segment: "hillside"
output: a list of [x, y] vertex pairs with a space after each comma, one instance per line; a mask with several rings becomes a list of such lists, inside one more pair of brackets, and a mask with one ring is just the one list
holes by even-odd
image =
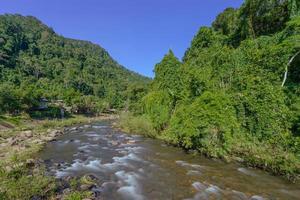
[[[154, 67], [155, 78], [151, 79], [130, 71], [116, 62], [104, 48], [90, 42], [65, 38], [34, 17], [8, 14], [0, 16], [0, 200], [26, 200], [59, 199], [63, 200], [130, 199], [136, 200], [151, 199], [280, 199], [299, 200], [300, 193], [300, 0], [245, 0], [239, 8], [228, 8], [218, 15], [211, 25], [199, 28], [182, 58], [177, 58], [171, 49]], [[117, 4], [107, 1], [108, 7], [101, 2], [94, 2], [86, 6], [86, 2], [77, 1], [76, 5], [48, 2], [48, 16], [56, 16], [56, 11], [64, 9], [69, 17], [71, 11], [86, 8], [79, 17], [75, 11], [72, 17], [86, 23], [88, 18], [94, 26], [93, 19], [107, 19], [105, 23], [119, 28], [127, 20], [131, 22], [133, 30], [141, 29], [140, 21], [148, 35], [155, 33], [147, 27], [156, 27], [163, 31], [156, 41], [163, 46], [166, 30], [171, 30], [168, 25], [176, 26], [186, 33], [190, 30], [186, 24], [193, 26], [193, 20], [184, 17], [185, 13], [190, 17], [209, 15], [222, 6], [224, 2], [217, 6], [208, 1], [194, 2], [186, 7], [186, 1], [177, 2], [171, 5], [157, 1], [150, 4]], [[146, 37], [140, 32], [127, 31], [131, 26], [124, 25], [126, 30], [137, 43], [150, 49], [155, 37]], [[29, 3], [33, 13], [40, 11], [40, 2]], [[100, 6], [105, 18], [90, 9]], [[181, 43], [183, 39], [177, 31], [170, 31], [170, 35], [178, 34], [177, 42]], [[11, 10], [12, 4], [21, 11], [17, 4], [10, 3], [1, 10]], [[107, 27], [114, 38], [124, 34], [117, 33]], [[225, 5], [238, 5], [231, 2]], [[140, 42], [143, 37], [148, 41]]]
[[131, 71], [118, 64], [103, 48], [90, 42], [70, 39], [58, 35], [51, 29], [35, 18], [30, 16], [26, 17], [19, 15], [1, 15], [0, 21], [0, 112], [18, 113], [22, 111], [27, 111], [37, 106], [38, 102], [41, 98], [46, 98], [50, 101], [55, 100], [63, 100], [67, 106], [71, 106], [78, 112], [97, 112], [107, 108], [120, 108], [124, 107], [132, 88], [146, 84], [149, 79]]
[[[300, 169], [300, 92], [299, 66], [300, 62], [300, 19], [299, 14], [300, 6], [298, 1], [276, 1], [246, 0], [239, 9], [228, 8], [216, 18], [211, 27], [201, 27], [191, 43], [190, 47], [186, 52], [182, 62], [170, 51], [155, 67], [155, 76], [149, 92], [141, 102], [142, 111], [133, 111], [142, 115], [134, 115], [131, 119], [135, 124], [126, 119], [120, 125], [137, 133], [148, 128], [148, 135], [159, 138], [188, 150], [195, 150], [210, 157], [215, 157], [230, 161], [235, 160], [241, 161], [248, 165], [258, 167], [291, 178], [299, 177]], [[286, 82], [284, 78], [285, 72], [287, 76]]]

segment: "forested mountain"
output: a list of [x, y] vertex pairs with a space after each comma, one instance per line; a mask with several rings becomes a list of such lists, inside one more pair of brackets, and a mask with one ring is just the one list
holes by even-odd
[[[266, 169], [277, 174], [284, 174], [289, 177], [299, 176], [300, 170], [300, 53], [300, 18], [299, 13], [300, 5], [298, 0], [246, 0], [239, 9], [228, 8], [216, 18], [211, 27], [201, 27], [191, 43], [190, 47], [186, 52], [182, 62], [170, 51], [155, 67], [155, 77], [151, 85], [149, 93], [141, 101], [142, 109], [134, 112], [141, 114], [144, 120], [148, 120], [147, 127], [152, 126], [151, 135], [157, 137], [184, 148], [196, 150], [211, 157], [219, 157], [227, 160], [236, 159], [251, 165]], [[287, 76], [286, 83], [284, 79], [284, 75], [287, 70]]]
[[29, 112], [37, 105], [42, 97], [51, 100], [63, 100], [65, 104], [80, 112], [99, 112], [106, 108], [120, 108], [130, 110], [136, 115], [129, 119], [136, 130], [148, 131], [151, 136], [159, 138], [188, 150], [196, 150], [208, 156], [222, 158], [226, 160], [238, 160], [250, 165], [266, 169], [276, 174], [282, 174], [290, 178], [299, 177], [300, 169], [300, 16], [300, 4], [298, 0], [246, 0], [239, 9], [228, 8], [217, 17], [210, 27], [201, 27], [195, 36], [181, 61], [170, 50], [160, 63], [155, 66], [155, 77], [148, 88], [148, 79], [126, 69], [113, 60], [104, 49], [89, 42], [67, 39], [58, 35], [51, 29], [33, 17], [25, 17], [18, 15], [4, 15], [0, 17], [0, 111], [12, 113]]
[[0, 18], [0, 111], [14, 113], [29, 110], [35, 106], [41, 98], [46, 98], [49, 100], [62, 100], [69, 106], [75, 107], [77, 111], [86, 112], [96, 112], [100, 111], [104, 108], [119, 108], [124, 107], [130, 95], [131, 90], [137, 85], [139, 87], [147, 83], [149, 79], [128, 70], [113, 60], [107, 52], [101, 47], [90, 42], [70, 39], [58, 35], [51, 29], [34, 17], [26, 17], [19, 15], [2, 15]]

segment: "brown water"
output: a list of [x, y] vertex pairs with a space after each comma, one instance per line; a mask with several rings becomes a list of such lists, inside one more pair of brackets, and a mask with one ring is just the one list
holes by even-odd
[[151, 200], [160, 199], [164, 200], [173, 199], [223, 199], [238, 200], [249, 199], [253, 200], [270, 199], [277, 199], [292, 200], [300, 199], [300, 185], [293, 184], [281, 178], [272, 176], [263, 171], [246, 168], [237, 164], [227, 164], [223, 162], [185, 153], [178, 148], [167, 146], [160, 141], [137, 136], [127, 135], [121, 132], [114, 130], [110, 127], [108, 122], [101, 122], [89, 125], [86, 125], [71, 129], [64, 135], [56, 141], [49, 143], [41, 154], [41, 158], [49, 162], [48, 169], [50, 174], [58, 177], [71, 176], [82, 176], [88, 174], [96, 176], [99, 180], [101, 199], [110, 199], [140, 200], [147, 199]]

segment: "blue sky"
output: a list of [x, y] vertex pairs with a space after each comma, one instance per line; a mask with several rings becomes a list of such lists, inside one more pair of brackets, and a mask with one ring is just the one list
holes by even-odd
[[198, 30], [200, 26], [210, 26], [215, 17], [227, 7], [238, 7], [242, 4], [243, 0], [0, 0], [0, 13], [18, 13], [24, 15], [31, 15], [36, 17], [52, 28], [59, 34], [70, 38], [86, 40], [99, 44], [108, 51], [113, 58], [126, 67], [141, 74], [152, 77], [154, 65], [159, 62], [168, 50], [172, 49], [176, 55], [181, 59], [185, 51], [189, 46], [192, 39]]

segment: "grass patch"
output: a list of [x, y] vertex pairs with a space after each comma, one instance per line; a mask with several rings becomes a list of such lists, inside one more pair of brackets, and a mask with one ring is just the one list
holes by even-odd
[[295, 182], [300, 180], [300, 160], [298, 156], [294, 153], [277, 145], [273, 145], [269, 143], [265, 142], [261, 142], [248, 139], [249, 140], [241, 140], [237, 141], [229, 154], [233, 156], [237, 156], [242, 158], [244, 163], [248, 166], [259, 168], [267, 171], [275, 175], [280, 175], [285, 177], [290, 180]]
[[90, 198], [92, 195], [92, 193], [88, 191], [83, 192], [75, 191], [73, 192], [72, 192], [64, 197], [64, 200], [81, 200], [85, 198]]
[[22, 122], [23, 121], [29, 118], [28, 117], [28, 116], [24, 114], [15, 116], [11, 115], [0, 115], [0, 125], [1, 125], [8, 128], [12, 128], [16, 126], [20, 126]]
[[23, 165], [15, 165], [12, 170], [8, 172], [2, 168], [0, 170], [0, 199], [11, 200], [28, 200], [34, 197], [39, 197], [44, 198], [49, 197], [54, 194], [56, 188], [54, 178], [50, 177], [44, 175], [42, 170], [38, 170], [38, 172], [30, 173], [30, 169]]
[[120, 114], [120, 118], [118, 122], [118, 127], [120, 128], [124, 131], [128, 133], [131, 133], [143, 135], [145, 136], [154, 138], [157, 134], [149, 118], [148, 119], [145, 115], [139, 116], [134, 116], [133, 114], [126, 112], [124, 112]]
[[[42, 134], [48, 129], [59, 129], [65, 127], [71, 126], [75, 124], [88, 123], [92, 121], [99, 120], [101, 119], [99, 118], [87, 117], [83, 115], [74, 115], [70, 117], [63, 119], [54, 119], [34, 120], [30, 119], [32, 118], [27, 118], [23, 116], [22, 118], [20, 117], [19, 123], [14, 125], [16, 127], [1, 131], [0, 132], [0, 138], [5, 138], [13, 136], [17, 136], [20, 132], [20, 131], [27, 130], [31, 130], [35, 133], [38, 134]], [[14, 120], [18, 119], [18, 117], [11, 117], [15, 119]], [[1, 116], [2, 118], [5, 116]]]
[[[257, 139], [240, 134], [236, 134], [236, 136], [230, 139], [230, 145], [226, 148], [222, 148], [213, 143], [213, 138], [207, 138], [205, 145], [200, 145], [195, 148], [191, 148], [208, 157], [222, 159], [228, 162], [233, 161], [238, 161], [243, 163], [244, 165], [262, 169], [269, 172], [274, 175], [279, 175], [285, 177], [291, 181], [296, 182], [300, 180], [300, 158], [296, 151], [293, 151], [289, 148], [283, 148], [282, 146], [273, 144], [267, 141], [258, 141]], [[129, 133], [140, 134], [149, 137], [160, 139], [171, 145], [179, 146], [184, 148], [181, 144], [182, 141], [178, 139], [176, 133], [167, 134], [164, 132], [160, 133], [156, 132], [150, 120], [145, 115], [135, 116], [130, 113], [122, 113], [117, 126], [124, 131]], [[176, 129], [177, 132], [180, 129]], [[171, 137], [175, 137], [175, 140]]]

